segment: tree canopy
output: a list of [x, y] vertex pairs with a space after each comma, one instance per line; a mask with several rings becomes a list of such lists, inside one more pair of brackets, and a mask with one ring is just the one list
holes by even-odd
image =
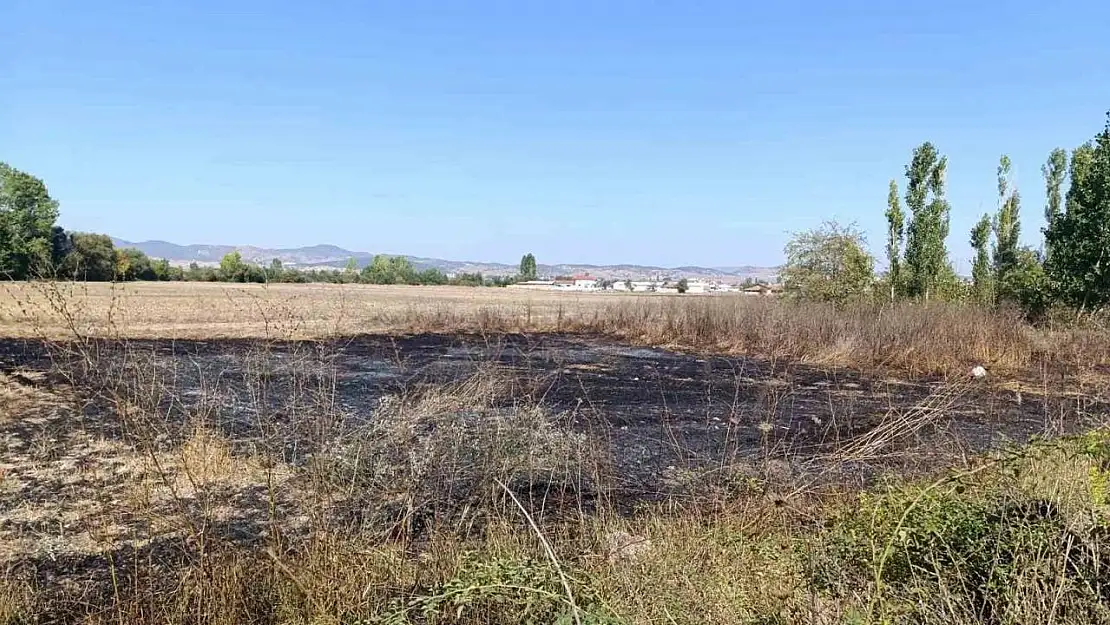
[[59, 235], [53, 231], [59, 213], [58, 204], [50, 195], [42, 180], [12, 167], [5, 163], [0, 163], [0, 274], [11, 279], [25, 279], [52, 272], [54, 262], [58, 259], [52, 253], [59, 249], [56, 241]]
[[1071, 157], [1070, 182], [1064, 210], [1054, 218], [1045, 231], [1045, 246], [1051, 250], [1045, 268], [1048, 280], [1054, 292], [1060, 299], [1082, 311], [1103, 308], [1110, 302], [1110, 113], [1106, 125], [1094, 140], [1074, 150]]
[[817, 228], [795, 234], [785, 247], [786, 262], [782, 270], [782, 279], [787, 292], [801, 297], [823, 301], [842, 302], [859, 297], [869, 291], [874, 281], [873, 259], [868, 252], [864, 235], [854, 225], [844, 226], [830, 221]]

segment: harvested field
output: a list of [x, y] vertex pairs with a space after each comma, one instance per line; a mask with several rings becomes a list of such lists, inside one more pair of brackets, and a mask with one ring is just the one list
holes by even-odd
[[319, 338], [369, 332], [401, 331], [412, 328], [425, 330], [476, 329], [488, 323], [498, 330], [503, 323], [525, 329], [557, 328], [560, 321], [592, 314], [615, 300], [640, 298], [612, 293], [566, 293], [490, 288], [309, 284], [238, 285], [222, 283], [149, 283], [114, 283], [0, 283], [0, 334], [8, 336], [67, 338], [76, 330], [86, 333], [103, 333], [130, 338]]

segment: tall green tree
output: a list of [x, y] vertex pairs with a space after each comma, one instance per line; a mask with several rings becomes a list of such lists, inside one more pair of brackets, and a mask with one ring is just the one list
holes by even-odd
[[890, 298], [892, 303], [900, 287], [901, 271], [901, 248], [904, 235], [904, 221], [905, 217], [900, 204], [897, 182], [892, 179], [889, 184], [886, 217], [888, 225], [888, 232], [886, 252], [889, 266], [888, 275]]
[[68, 256], [73, 252], [74, 248], [73, 234], [68, 232], [63, 228], [59, 226], [54, 226], [51, 231], [51, 265], [55, 272], [61, 271]]
[[150, 281], [158, 279], [151, 259], [140, 250], [133, 248], [115, 249], [116, 259], [116, 279], [123, 281], [139, 280]]
[[530, 253], [523, 255], [520, 263], [518, 272], [521, 280], [529, 281], [537, 279], [537, 263], [534, 255]]
[[72, 235], [73, 249], [64, 262], [59, 272], [63, 277], [84, 281], [113, 281], [116, 277], [116, 251], [111, 237], [101, 234], [82, 233], [78, 232]]
[[1082, 311], [1102, 309], [1110, 302], [1110, 113], [1106, 125], [1093, 141], [1079, 147], [1073, 152], [1069, 171], [1071, 183], [1066, 196], [1065, 209], [1048, 227], [1045, 233], [1046, 247], [1051, 250], [1045, 268], [1048, 281], [1057, 295], [1065, 302]]
[[392, 257], [378, 253], [362, 271], [361, 276], [363, 281], [372, 284], [415, 284], [418, 280], [418, 275], [407, 258], [403, 256], [396, 256]]
[[392, 284], [392, 276], [389, 264], [389, 257], [382, 254], [378, 254], [373, 257], [370, 263], [365, 266], [361, 273], [362, 281], [372, 284]]
[[911, 161], [906, 168], [907, 186], [905, 196], [906, 204], [911, 213], [907, 236], [904, 268], [907, 275], [905, 282], [908, 294], [928, 299], [934, 294], [949, 264], [946, 243], [949, 232], [949, 205], [945, 197], [945, 179], [947, 159], [940, 155], [933, 143], [927, 142], [915, 148]]
[[54, 245], [54, 228], [58, 213], [58, 203], [49, 195], [46, 185], [40, 179], [0, 162], [0, 277], [12, 279], [25, 279], [50, 270]]
[[1046, 196], [1045, 217], [1046, 227], [1050, 226], [1063, 210], [1063, 185], [1067, 175], [1068, 159], [1067, 152], [1061, 148], [1055, 148], [1050, 154], [1041, 171], [1045, 181], [1046, 189]]
[[1000, 284], [1006, 282], [1007, 275], [1016, 267], [1019, 247], [1020, 225], [1020, 197], [1012, 182], [1011, 162], [1008, 156], [1002, 155], [997, 172], [998, 192], [998, 212], [994, 221], [995, 246], [993, 256], [995, 279]]
[[247, 267], [241, 256], [240, 252], [236, 250], [228, 253], [221, 259], [219, 269], [220, 279], [224, 281], [235, 282], [247, 282]]
[[988, 303], [994, 300], [994, 273], [992, 268], [989, 248], [992, 229], [992, 222], [989, 214], [984, 214], [971, 231], [970, 244], [976, 254], [972, 269], [972, 281], [973, 296], [979, 303]]

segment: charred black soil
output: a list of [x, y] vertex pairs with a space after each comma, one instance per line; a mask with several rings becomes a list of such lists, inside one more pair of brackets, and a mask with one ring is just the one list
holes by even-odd
[[[133, 387], [130, 395], [144, 397], [174, 424], [199, 414], [238, 443], [281, 440], [283, 457], [291, 463], [312, 450], [313, 436], [304, 416], [325, 406], [332, 422], [351, 427], [372, 418], [381, 403], [439, 385], [457, 383], [479, 372], [497, 375], [504, 405], [535, 404], [564, 417], [568, 425], [604, 442], [632, 498], [654, 497], [668, 469], [779, 459], [795, 468], [829, 459], [882, 424], [901, 419], [913, 423], [877, 446], [867, 446], [868, 456], [836, 471], [844, 479], [866, 477], [874, 466], [905, 469], [928, 467], [1011, 442], [1076, 430], [1090, 424], [1105, 408], [1107, 398], [1038, 392], [1037, 384], [994, 379], [902, 379], [782, 361], [692, 354], [628, 346], [588, 335], [537, 335], [456, 335], [364, 336], [338, 341], [273, 341], [239, 340], [195, 341], [136, 340], [65, 346], [23, 341], [0, 341], [0, 369], [14, 379], [46, 386], [75, 381], [77, 386]], [[105, 407], [92, 400], [84, 408], [86, 427], [103, 427], [105, 436], [119, 434]]]
[[[445, 518], [460, 519], [488, 496], [493, 474], [466, 466], [470, 457], [495, 464], [505, 458], [546, 456], [547, 468], [580, 449], [600, 450], [579, 478], [508, 484], [539, 519], [588, 512], [601, 503], [624, 514], [662, 500], [694, 505], [744, 493], [783, 499], [813, 487], [857, 488], [884, 472], [919, 473], [959, 464], [978, 452], [1039, 436], [1060, 435], [1102, 422], [1108, 405], [1105, 395], [1050, 390], [1068, 388], [1067, 379], [1028, 381], [986, 378], [912, 379], [764, 359], [695, 354], [628, 346], [594, 336], [542, 334], [364, 336], [339, 341], [143, 340], [61, 343], [0, 339], [0, 568], [57, 598], [58, 614], [77, 613], [111, 593], [127, 562], [150, 561], [169, 571], [182, 560], [199, 561], [212, 538], [235, 549], [294, 544], [326, 516], [342, 527], [389, 528], [417, 536]], [[400, 506], [388, 498], [399, 493], [377, 475], [361, 497], [354, 478], [339, 499], [303, 468], [319, 458], [342, 458], [344, 441], [391, 432], [371, 426], [395, 418], [400, 441], [428, 442], [429, 430], [469, 422], [435, 444], [496, 446], [503, 431], [531, 445], [524, 455], [492, 457], [474, 449], [458, 453], [413, 448], [414, 462], [451, 460], [415, 476], [405, 449], [390, 449], [392, 439], [365, 446], [408, 477]], [[565, 432], [524, 439], [510, 427], [489, 434], [475, 414], [502, 428], [506, 420], [534, 418], [537, 410], [546, 416], [536, 424]], [[411, 425], [398, 411], [439, 393], [436, 419]]]

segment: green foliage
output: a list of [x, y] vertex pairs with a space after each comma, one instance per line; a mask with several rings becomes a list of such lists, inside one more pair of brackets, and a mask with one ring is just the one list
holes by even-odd
[[239, 251], [232, 251], [225, 255], [220, 262], [219, 271], [207, 275], [208, 279], [230, 282], [249, 283], [260, 283], [266, 281], [266, 275], [261, 267], [244, 261]]
[[52, 273], [51, 268], [57, 252], [55, 222], [58, 216], [58, 203], [51, 198], [43, 181], [31, 175], [0, 162], [0, 276], [20, 280]]
[[416, 283], [424, 285], [444, 285], [448, 284], [449, 280], [447, 276], [443, 272], [436, 268], [429, 268], [416, 275]]
[[622, 622], [600, 605], [599, 599], [589, 586], [570, 576], [566, 578], [572, 589], [575, 601], [571, 602], [565, 591], [560, 570], [547, 561], [502, 558], [484, 559], [468, 554], [462, 567], [455, 577], [433, 589], [401, 604], [394, 605], [388, 613], [371, 622], [382, 625], [477, 623], [502, 623], [571, 625], [577, 622], [587, 625], [616, 625]]
[[1002, 155], [998, 169], [999, 208], [994, 223], [995, 242], [993, 260], [996, 281], [1001, 282], [1007, 280], [1007, 274], [1015, 268], [1019, 246], [1020, 228], [1020, 197], [1011, 180], [1011, 163], [1009, 157]]
[[796, 233], [785, 247], [786, 261], [781, 274], [786, 291], [800, 297], [820, 301], [843, 302], [864, 295], [869, 291], [874, 281], [873, 260], [866, 250], [866, 242], [863, 234], [853, 225], [842, 227], [834, 222], [827, 222], [820, 227], [806, 232]]
[[1050, 154], [1041, 171], [1045, 180], [1046, 190], [1045, 222], [1046, 228], [1051, 226], [1063, 210], [1063, 202], [1062, 189], [1067, 174], [1068, 160], [1067, 152], [1061, 148], [1056, 148]]
[[[870, 586], [885, 619], [910, 623], [936, 621], [938, 614], [974, 614], [981, 623], [1007, 623], [1025, 608], [1022, 589], [1051, 588], [1059, 601], [1055, 609], [1070, 610], [1074, 606], [1097, 606], [1110, 586], [1101, 571], [1098, 525], [1082, 525], [1063, 513], [1055, 502], [981, 483], [972, 484], [957, 474], [947, 481], [926, 486], [896, 485], [885, 491], [863, 493], [858, 503], [831, 524], [813, 573], [816, 586], [839, 593]], [[1011, 482], [1020, 474], [1021, 465], [1005, 465], [999, 476]], [[1071, 545], [1060, 557], [1062, 545]], [[1048, 620], [1061, 614], [1043, 614]]]
[[906, 168], [907, 185], [905, 201], [911, 212], [911, 219], [908, 229], [904, 266], [906, 291], [908, 295], [928, 299], [936, 292], [938, 282], [948, 262], [946, 240], [949, 233], [949, 205], [945, 197], [945, 177], [947, 161], [930, 142], [926, 142], [914, 150], [910, 164]]
[[887, 277], [891, 301], [893, 301], [900, 288], [901, 276], [901, 248], [904, 236], [904, 214], [900, 206], [897, 183], [892, 179], [889, 184], [886, 216], [888, 227], [886, 252], [889, 266]]
[[369, 264], [363, 268], [361, 275], [361, 281], [372, 284], [417, 284], [417, 275], [410, 262], [407, 258], [400, 256], [392, 257], [380, 254], [375, 256]]
[[115, 249], [116, 263], [116, 279], [122, 281], [141, 280], [148, 281], [157, 279], [151, 260], [141, 251], [133, 248]]
[[[53, 226], [51, 236], [51, 265], [54, 270], [55, 275], [64, 268], [65, 261], [74, 250], [73, 234], [66, 232], [61, 226]], [[64, 273], [61, 277], [65, 277]]]
[[72, 250], [63, 263], [59, 273], [68, 278], [85, 281], [113, 281], [116, 277], [116, 251], [110, 237], [106, 235], [86, 233], [72, 233]]
[[1100, 429], [1088, 433], [1083, 436], [1083, 445], [1082, 454], [1092, 461], [1089, 468], [1089, 487], [1092, 505], [1104, 512], [1110, 504], [1110, 430]]
[[989, 215], [984, 214], [971, 231], [970, 244], [976, 254], [972, 270], [972, 291], [973, 297], [977, 302], [985, 304], [994, 302], [994, 274], [991, 266], [988, 248], [990, 240], [992, 225]]
[[1068, 191], [1065, 210], [1053, 220], [1045, 232], [1046, 247], [1051, 250], [1045, 269], [1054, 292], [1062, 301], [1082, 311], [1100, 310], [1110, 302], [1110, 200], [1110, 114], [1107, 125], [1094, 141], [1075, 150], [1071, 160], [1071, 185]]
[[449, 282], [453, 285], [466, 286], [483, 286], [485, 283], [484, 279], [481, 273], [459, 273]]
[[285, 282], [286, 274], [282, 261], [277, 258], [273, 258], [269, 266], [265, 270], [266, 281], [276, 283]]
[[242, 259], [240, 252], [234, 251], [228, 253], [220, 260], [219, 271], [222, 280], [233, 282], [245, 282], [246, 270], [246, 265]]
[[1011, 268], [997, 280], [997, 298], [999, 302], [1016, 304], [1032, 319], [1042, 318], [1052, 304], [1051, 290], [1041, 259], [1037, 252], [1027, 247], [1018, 250]]
[[683, 294], [688, 291], [688, 281], [686, 278], [682, 278], [677, 282], [676, 286], [678, 293]]
[[520, 279], [526, 281], [535, 280], [537, 277], [537, 265], [535, 257], [533, 254], [529, 253], [522, 257], [519, 268], [519, 273]]

